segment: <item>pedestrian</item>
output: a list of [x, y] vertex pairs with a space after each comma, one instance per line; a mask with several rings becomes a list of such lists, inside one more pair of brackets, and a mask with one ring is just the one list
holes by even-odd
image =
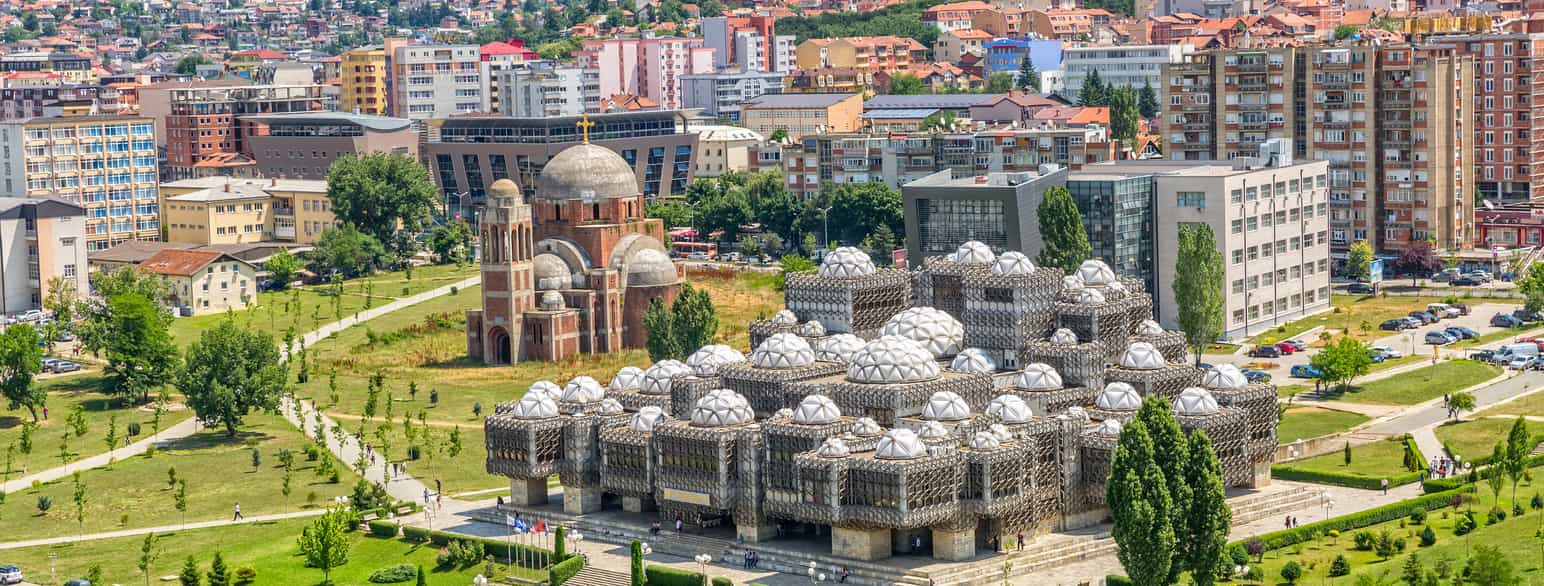
[[496, 506], [501, 508], [504, 504], [504, 502], [501, 495], [497, 497], [496, 502]]
[[1021, 531], [1016, 535], [1017, 543], [1017, 550], [1021, 552], [1024, 550], [1024, 544], [1025, 540], [1024, 535]]
[[1388, 478], [1383, 478], [1380, 483], [1381, 485], [1382, 493], [1387, 496], [1388, 490]]
[[232, 521], [240, 520], [244, 520], [239, 502], [236, 502], [234, 506], [234, 513]]
[[847, 578], [851, 574], [847, 567], [843, 567], [840, 576], [839, 583], [845, 583]]
[[440, 479], [436, 479], [435, 481], [436, 485], [436, 488], [435, 492], [438, 493], [442, 492], [441, 483]]
[[1286, 516], [1284, 520], [1284, 526], [1287, 530], [1291, 528], [1291, 518], [1290, 516]]
[[674, 524], [674, 528], [676, 533], [681, 533], [683, 528], [683, 521], [682, 516], [678, 513], [675, 520]]
[[43, 417], [44, 420], [48, 420], [49, 416], [49, 411], [48, 407], [44, 406], [42, 411]]
[[430, 502], [429, 490], [425, 487], [423, 491], [423, 499], [425, 506], [428, 506]]

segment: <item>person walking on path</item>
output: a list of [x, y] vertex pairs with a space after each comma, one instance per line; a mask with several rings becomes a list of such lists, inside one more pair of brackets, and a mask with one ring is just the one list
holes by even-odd
[[239, 502], [236, 502], [234, 506], [234, 512], [233, 516], [232, 521], [240, 520], [244, 520], [244, 516], [242, 515], [241, 508]]
[[1380, 482], [1383, 495], [1388, 495], [1388, 488], [1389, 482], [1387, 478], [1383, 478]]

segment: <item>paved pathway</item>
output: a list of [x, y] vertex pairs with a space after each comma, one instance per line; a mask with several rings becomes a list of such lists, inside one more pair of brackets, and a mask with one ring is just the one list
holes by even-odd
[[125, 447], [72, 462], [0, 484], [0, 489], [7, 493], [17, 492], [27, 488], [35, 481], [46, 483], [71, 476], [75, 471], [82, 471], [105, 466], [111, 461], [119, 461], [144, 453], [150, 444], [164, 445], [191, 435], [199, 429], [195, 416], [185, 420], [161, 431], [160, 433]]
[[123, 537], [142, 535], [149, 533], [170, 533], [178, 531], [228, 526], [254, 522], [317, 516], [325, 513], [323, 508], [304, 511], [247, 517], [240, 520], [220, 520], [191, 522], [181, 525], [171, 525], [155, 527], [145, 527], [81, 535], [73, 535], [22, 541], [0, 542], [0, 550], [4, 550]]

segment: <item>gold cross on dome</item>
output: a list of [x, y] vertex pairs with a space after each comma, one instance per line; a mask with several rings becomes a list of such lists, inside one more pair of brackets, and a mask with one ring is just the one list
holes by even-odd
[[584, 144], [589, 144], [589, 132], [591, 127], [595, 126], [596, 123], [590, 121], [587, 113], [584, 113], [580, 122], [576, 123], [576, 124], [581, 130], [583, 134], [582, 140]]

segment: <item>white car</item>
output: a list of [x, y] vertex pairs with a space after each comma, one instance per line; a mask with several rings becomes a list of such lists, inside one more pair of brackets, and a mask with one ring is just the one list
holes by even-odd
[[1533, 357], [1521, 356], [1515, 356], [1507, 365], [1508, 368], [1520, 370], [1528, 368], [1533, 361]]
[[1370, 348], [1373, 352], [1382, 354], [1387, 358], [1400, 358], [1404, 357], [1404, 353], [1390, 346], [1379, 345], [1381, 346], [1373, 346]]
[[24, 581], [24, 577], [21, 569], [14, 565], [0, 565], [0, 584], [18, 584]]

